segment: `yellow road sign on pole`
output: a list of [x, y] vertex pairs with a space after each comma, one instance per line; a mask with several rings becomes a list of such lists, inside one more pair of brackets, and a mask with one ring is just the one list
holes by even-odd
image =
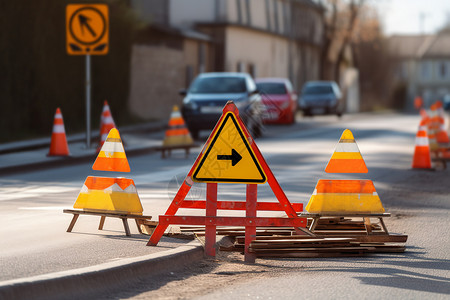
[[66, 47], [68, 55], [104, 55], [108, 53], [109, 47], [109, 19], [108, 6], [105, 4], [70, 4], [66, 6]]
[[227, 112], [218, 125], [209, 145], [202, 155], [193, 173], [193, 180], [199, 182], [220, 182], [224, 183], [261, 184], [267, 182], [267, 177], [263, 170], [242, 129], [233, 112]]

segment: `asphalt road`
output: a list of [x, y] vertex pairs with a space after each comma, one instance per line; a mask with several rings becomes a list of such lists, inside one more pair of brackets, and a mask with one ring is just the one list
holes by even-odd
[[[168, 299], [200, 297], [219, 299], [234, 297], [256, 299], [295, 298], [300, 295], [310, 298], [357, 298], [383, 298], [387, 295], [404, 298], [419, 298], [423, 296], [448, 297], [450, 293], [449, 256], [447, 249], [450, 245], [447, 230], [449, 217], [448, 184], [448, 170], [432, 172], [410, 170], [415, 135], [420, 117], [384, 114], [344, 116], [340, 121], [335, 116], [305, 119], [293, 126], [267, 126], [263, 137], [255, 141], [291, 202], [307, 203], [318, 178], [357, 178], [372, 179], [385, 208], [397, 217], [385, 221], [392, 232], [409, 234], [408, 250], [404, 255], [374, 257], [359, 259], [292, 260], [259, 260], [255, 267], [270, 268], [252, 281], [252, 276], [228, 276], [229, 286], [208, 288], [208, 281], [203, 280], [203, 289], [193, 289], [191, 294], [178, 293], [174, 290], [167, 294]], [[139, 235], [135, 227], [131, 226], [132, 238], [125, 238], [120, 220], [107, 220], [104, 231], [97, 231], [98, 219], [91, 217], [80, 217], [72, 233], [65, 232], [72, 216], [61, 213], [63, 208], [71, 208], [86, 176], [91, 175], [113, 176], [91, 170], [91, 162], [78, 165], [0, 177], [0, 236], [2, 241], [0, 249], [0, 280], [4, 280], [81, 267], [124, 258], [148, 254], [156, 248], [144, 246], [148, 237]], [[134, 179], [146, 214], [154, 216], [164, 213], [177, 189], [177, 182], [183, 179], [196, 157], [196, 150], [186, 159], [182, 153], [162, 161], [158, 153], [129, 157], [132, 172], [126, 176]], [[335, 175], [323, 173], [324, 168], [344, 128], [351, 128], [369, 170], [368, 174]], [[123, 291], [123, 297], [150, 298], [164, 298], [164, 283], [155, 288], [142, 286]], [[219, 184], [219, 199], [245, 200], [245, 186]], [[205, 276], [210, 279], [214, 287], [214, 269], [185, 279], [175, 277], [181, 287]], [[274, 201], [274, 196], [267, 184], [258, 188], [258, 201]], [[196, 184], [188, 196], [193, 199], [204, 198], [205, 190], [204, 185]], [[158, 247], [171, 248], [184, 241], [164, 238]], [[237, 264], [236, 269], [246, 269], [247, 265]], [[113, 298], [122, 297], [115, 292]]]

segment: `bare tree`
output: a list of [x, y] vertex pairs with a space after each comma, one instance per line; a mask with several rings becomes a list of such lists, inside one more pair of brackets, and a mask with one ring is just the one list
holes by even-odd
[[333, 80], [339, 82], [340, 76], [340, 67], [345, 57], [345, 51], [351, 44], [356, 25], [357, 25], [359, 11], [365, 3], [365, 0], [351, 0], [347, 1], [337, 0], [327, 0], [326, 4], [325, 4], [328, 9], [328, 14], [325, 18], [325, 39], [321, 54], [322, 62], [321, 77]]

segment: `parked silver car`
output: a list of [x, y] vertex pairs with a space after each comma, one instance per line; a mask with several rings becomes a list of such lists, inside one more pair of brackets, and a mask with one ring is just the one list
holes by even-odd
[[335, 114], [340, 117], [344, 110], [341, 92], [336, 82], [332, 81], [309, 81], [304, 84], [299, 99], [299, 107], [305, 116], [327, 114]]
[[240, 116], [250, 132], [255, 138], [261, 135], [262, 125], [263, 104], [255, 83], [251, 76], [246, 73], [222, 72], [217, 72], [213, 73], [203, 73], [197, 76], [191, 84], [188, 90], [181, 90], [180, 94], [184, 96], [181, 113], [193, 138], [198, 138], [199, 130], [212, 130], [222, 114], [223, 107], [231, 99], [239, 109]]

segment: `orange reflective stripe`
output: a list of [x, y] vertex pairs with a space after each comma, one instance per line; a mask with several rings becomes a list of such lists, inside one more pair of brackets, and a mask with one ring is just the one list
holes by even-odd
[[169, 121], [169, 126], [174, 126], [185, 125], [185, 123], [183, 119], [181, 118], [171, 118]]
[[100, 177], [90, 176], [86, 178], [85, 185], [90, 189], [103, 190], [109, 187], [114, 184], [115, 184], [119, 185], [121, 189], [125, 189], [132, 184], [133, 186], [135, 182], [131, 179], [123, 178], [116, 178]]
[[185, 135], [189, 134], [189, 132], [187, 128], [182, 128], [178, 129], [170, 129], [166, 131], [166, 136], [172, 136], [181, 135]]
[[316, 187], [317, 193], [372, 193], [376, 192], [375, 188], [371, 180], [330, 180], [320, 179], [318, 182]]
[[128, 162], [126, 158], [113, 158], [101, 157], [97, 157], [97, 158], [93, 167], [94, 170], [107, 171], [126, 172], [130, 172], [130, 168]]
[[328, 163], [328, 164], [325, 170], [328, 173], [367, 173], [368, 171], [367, 167], [362, 159], [331, 159]]

